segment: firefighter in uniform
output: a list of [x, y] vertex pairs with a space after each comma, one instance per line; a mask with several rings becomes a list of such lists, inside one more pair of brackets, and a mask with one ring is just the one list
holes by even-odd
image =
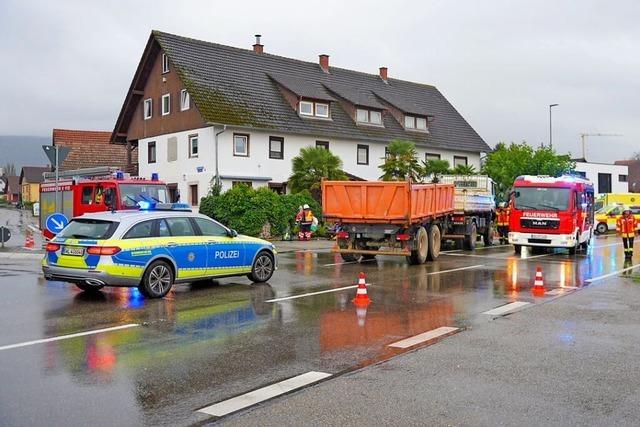
[[638, 222], [632, 214], [630, 210], [626, 205], [623, 209], [622, 216], [617, 219], [616, 225], [617, 233], [622, 237], [624, 246], [625, 258], [631, 258], [633, 254], [634, 237], [637, 231]]
[[509, 208], [507, 207], [505, 202], [501, 202], [498, 206], [497, 213], [497, 228], [499, 236], [499, 240], [502, 245], [508, 242], [509, 222]]

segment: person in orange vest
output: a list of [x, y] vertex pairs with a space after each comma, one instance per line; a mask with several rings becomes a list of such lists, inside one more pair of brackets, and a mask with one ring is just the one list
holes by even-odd
[[308, 204], [304, 204], [300, 209], [296, 216], [296, 220], [300, 225], [300, 230], [298, 236], [300, 240], [311, 240], [312, 233], [311, 229], [314, 222], [314, 216]]
[[622, 216], [617, 219], [616, 225], [617, 233], [622, 237], [625, 255], [625, 258], [631, 258], [633, 254], [634, 237], [637, 231], [638, 222], [632, 214], [630, 210], [626, 205], [623, 209]]
[[504, 201], [498, 205], [497, 214], [497, 229], [499, 236], [499, 240], [502, 245], [508, 242], [509, 222], [509, 209]]

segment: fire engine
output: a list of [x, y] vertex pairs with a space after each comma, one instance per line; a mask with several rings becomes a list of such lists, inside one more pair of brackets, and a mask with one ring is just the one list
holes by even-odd
[[112, 210], [138, 209], [138, 202], [145, 199], [162, 203], [171, 202], [166, 184], [158, 180], [157, 174], [152, 174], [151, 179], [132, 177], [114, 167], [98, 167], [59, 172], [57, 181], [53, 172], [45, 173], [45, 181], [40, 186], [40, 204], [39, 225], [45, 238], [50, 239], [55, 235], [47, 230], [45, 224], [47, 217], [54, 212], [63, 213], [68, 219], [85, 213]]
[[513, 244], [516, 253], [520, 253], [522, 246], [532, 246], [556, 248], [568, 248], [570, 254], [574, 254], [580, 247], [586, 250], [593, 234], [594, 220], [594, 189], [592, 181], [579, 177], [565, 175], [557, 178], [546, 176], [521, 176], [516, 178], [510, 198], [509, 243]]

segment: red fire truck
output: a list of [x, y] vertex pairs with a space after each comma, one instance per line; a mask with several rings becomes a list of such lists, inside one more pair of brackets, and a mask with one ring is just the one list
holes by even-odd
[[581, 247], [586, 250], [593, 234], [594, 218], [594, 188], [592, 182], [580, 177], [566, 175], [556, 178], [545, 176], [521, 176], [515, 179], [510, 199], [511, 212], [509, 222], [509, 243], [513, 244], [517, 254], [523, 246], [532, 246], [556, 248], [568, 248], [571, 255]]
[[[158, 180], [156, 173], [149, 179], [132, 177], [112, 167], [99, 167], [60, 172], [58, 176], [57, 186], [54, 173], [45, 173], [45, 181], [40, 186], [40, 212], [39, 220], [40, 228], [46, 238], [50, 239], [55, 235], [47, 230], [45, 224], [47, 217], [54, 212], [63, 213], [68, 219], [85, 213], [111, 210], [138, 209], [137, 202], [145, 199], [163, 202], [171, 202], [166, 184]], [[56, 188], [58, 193], [56, 207]]]

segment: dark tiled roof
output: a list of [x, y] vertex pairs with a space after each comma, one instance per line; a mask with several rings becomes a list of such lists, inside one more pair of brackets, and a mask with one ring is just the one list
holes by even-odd
[[[53, 145], [63, 146], [71, 148], [71, 151], [60, 166], [60, 171], [102, 166], [111, 166], [118, 167], [124, 170], [127, 165], [126, 147], [110, 143], [111, 132], [99, 131], [72, 130], [62, 129], [53, 129]], [[133, 153], [132, 158], [136, 158]]]
[[327, 93], [323, 86], [315, 82], [301, 79], [281, 74], [273, 73], [268, 73], [268, 76], [272, 78], [275, 82], [288, 89], [300, 97], [321, 100], [331, 101], [335, 99]]
[[7, 184], [8, 184], [6, 189], [7, 193], [18, 194], [20, 193], [20, 183], [19, 185], [20, 177], [18, 176], [7, 176]]
[[362, 89], [333, 83], [324, 85], [331, 91], [335, 93], [342, 98], [357, 106], [369, 107], [382, 110], [386, 107], [378, 101], [376, 99], [373, 93], [364, 89]]
[[51, 171], [50, 167], [32, 166], [24, 166], [21, 171], [20, 179], [19, 180], [20, 184], [25, 183], [42, 183], [44, 179], [43, 178], [43, 173]]
[[[477, 152], [491, 150], [484, 141], [435, 87], [389, 78], [385, 84], [379, 76], [330, 66], [329, 73], [324, 72], [317, 63], [308, 62], [211, 43], [155, 31], [151, 35], [168, 55], [206, 122], [259, 128], [276, 129], [286, 132], [323, 136], [387, 142], [398, 138], [411, 140], [420, 145]], [[407, 131], [389, 114], [383, 114], [384, 128], [356, 125], [353, 120], [336, 101], [332, 103], [331, 112], [332, 120], [317, 120], [300, 117], [286, 101], [270, 76], [286, 76], [286, 82], [305, 82], [302, 87], [296, 86], [296, 90], [316, 89], [321, 85], [349, 88], [362, 96], [371, 97], [375, 94], [409, 113], [431, 115], [436, 117], [430, 125], [430, 134]]]

